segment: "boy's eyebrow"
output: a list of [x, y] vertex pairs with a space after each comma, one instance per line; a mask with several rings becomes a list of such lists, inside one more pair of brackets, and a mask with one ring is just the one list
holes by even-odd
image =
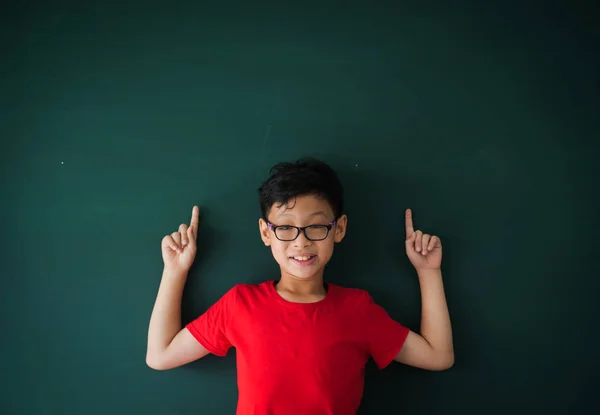
[[326, 213], [324, 212], [326, 211], [318, 211], [313, 213], [312, 214], [308, 216], [310, 217], [321, 216], [327, 217]]

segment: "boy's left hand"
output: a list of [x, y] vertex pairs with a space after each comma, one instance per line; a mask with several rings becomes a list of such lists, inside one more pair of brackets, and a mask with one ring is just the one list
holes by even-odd
[[442, 253], [442, 247], [440, 239], [436, 236], [425, 234], [419, 230], [415, 231], [413, 225], [411, 209], [407, 209], [405, 214], [406, 236], [406, 251], [409, 259], [417, 271], [425, 269], [438, 269], [441, 267]]

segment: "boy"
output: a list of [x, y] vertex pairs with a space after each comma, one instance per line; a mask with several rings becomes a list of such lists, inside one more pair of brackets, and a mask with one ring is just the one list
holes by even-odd
[[188, 271], [195, 257], [199, 209], [194, 205], [190, 226], [180, 225], [179, 230], [162, 239], [162, 251], [165, 267], [150, 322], [148, 335], [147, 364], [157, 370], [171, 369], [202, 357], [210, 353], [223, 357], [231, 346], [236, 347], [238, 375], [238, 415], [348, 415], [356, 413], [363, 393], [364, 367], [371, 356], [380, 369], [394, 361], [430, 370], [442, 370], [452, 367], [454, 359], [450, 319], [446, 303], [441, 274], [441, 243], [438, 237], [414, 231], [411, 210], [406, 210], [406, 252], [419, 277], [422, 299], [421, 336], [392, 319], [364, 290], [347, 288], [324, 282], [324, 268], [332, 255], [335, 243], [341, 242], [346, 232], [348, 218], [343, 213], [343, 188], [335, 172], [327, 164], [309, 158], [292, 163], [280, 163], [271, 170], [272, 175], [259, 189], [262, 216], [259, 220], [260, 235], [265, 245], [269, 247], [281, 270], [280, 281], [235, 285], [202, 315], [182, 328], [180, 313], [182, 294]]

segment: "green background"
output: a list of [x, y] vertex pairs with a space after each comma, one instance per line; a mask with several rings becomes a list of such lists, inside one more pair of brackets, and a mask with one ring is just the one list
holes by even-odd
[[598, 178], [599, 101], [598, 14], [591, 1], [562, 6], [528, 2], [314, 2], [271, 3], [232, 2], [36, 2], [6, 2], [0, 15], [0, 108], [2, 224], [0, 413], [7, 414], [234, 414], [237, 395], [234, 350], [225, 359], [212, 356], [173, 371], [156, 372], [145, 365], [147, 327], [162, 271], [160, 239], [188, 220], [193, 203], [201, 206], [199, 252], [183, 297], [183, 320], [195, 318], [234, 284], [278, 278], [276, 263], [259, 238], [257, 189], [273, 163], [309, 155], [321, 158], [337, 169], [346, 187], [349, 233], [337, 249], [325, 277], [335, 283], [367, 289], [394, 318], [417, 331], [421, 320], [418, 280], [403, 250], [403, 211], [412, 207], [416, 227], [440, 236], [444, 245], [443, 272], [454, 332], [456, 364], [449, 372], [429, 372], [394, 364], [380, 373], [370, 361], [360, 414], [432, 414], [579, 413], [597, 406], [598, 344]]

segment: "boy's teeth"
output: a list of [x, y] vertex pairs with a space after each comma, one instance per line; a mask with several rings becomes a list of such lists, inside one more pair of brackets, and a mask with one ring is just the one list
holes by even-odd
[[295, 257], [292, 257], [297, 260], [304, 261], [308, 260], [312, 257], [308, 256], [299, 256]]

